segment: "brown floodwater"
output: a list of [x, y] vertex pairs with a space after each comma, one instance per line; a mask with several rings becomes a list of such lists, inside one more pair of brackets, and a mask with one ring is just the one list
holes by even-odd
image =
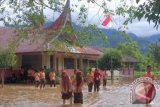
[[156, 98], [153, 105], [136, 105], [130, 104], [129, 87], [129, 85], [127, 84], [119, 85], [115, 85], [113, 86], [109, 85], [106, 87], [101, 87], [101, 88], [100, 92], [96, 93], [92, 92], [93, 93], [88, 93], [87, 90], [87, 86], [84, 86], [83, 93], [83, 99], [84, 103], [81, 105], [82, 104], [77, 104], [69, 105], [69, 101], [68, 100], [66, 105], [62, 105], [61, 93], [58, 85], [57, 88], [50, 88], [48, 84], [43, 90], [37, 89], [33, 86], [35, 85], [15, 85], [11, 84], [13, 85], [5, 85], [5, 87], [4, 88], [0, 88], [0, 107], [160, 107], [160, 102], [159, 104], [160, 98], [159, 92], [157, 92]]

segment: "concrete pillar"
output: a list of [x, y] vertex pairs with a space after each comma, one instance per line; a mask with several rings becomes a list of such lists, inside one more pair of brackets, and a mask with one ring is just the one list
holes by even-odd
[[58, 71], [62, 71], [60, 70], [64, 69], [64, 58], [65, 57], [61, 56], [56, 57], [58, 58], [58, 64], [57, 62], [58, 66]]
[[83, 58], [81, 54], [80, 56], [80, 61], [79, 59], [80, 63], [80, 69], [83, 70]]
[[77, 65], [78, 67], [77, 62], [77, 55], [74, 59], [74, 69], [77, 69]]
[[57, 71], [57, 66], [56, 57], [57, 59], [56, 54], [54, 54], [53, 58], [54, 56], [54, 70]]
[[87, 68], [90, 68], [89, 59], [87, 59]]

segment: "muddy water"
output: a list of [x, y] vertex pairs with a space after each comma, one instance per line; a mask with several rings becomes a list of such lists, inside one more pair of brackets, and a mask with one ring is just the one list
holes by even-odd
[[159, 92], [155, 99], [154, 104], [146, 106], [147, 105], [134, 105], [130, 104], [129, 97], [130, 99], [129, 92], [129, 87], [126, 83], [125, 85], [117, 86], [108, 86], [105, 88], [101, 87], [101, 91], [98, 93], [88, 93], [87, 91], [87, 87], [85, 86], [83, 91], [84, 97], [83, 96], [84, 103], [83, 105], [77, 104], [76, 105], [74, 104], [71, 106], [69, 105], [69, 101], [66, 102], [68, 103], [64, 106], [62, 104], [61, 96], [59, 87], [55, 88], [51, 88], [48, 86], [46, 86], [46, 88], [42, 90], [38, 89], [35, 89], [35, 87], [31, 85], [7, 85], [3, 88], [4, 89], [0, 88], [0, 107], [156, 107], [160, 107], [160, 102], [159, 104], [160, 98]]

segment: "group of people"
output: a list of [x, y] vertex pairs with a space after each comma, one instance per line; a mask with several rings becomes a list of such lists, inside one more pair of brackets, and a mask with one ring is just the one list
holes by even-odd
[[[46, 83], [46, 77], [44, 69], [40, 69], [40, 70], [35, 72], [33, 77], [34, 77], [35, 82], [35, 86], [37, 89], [40, 85], [40, 89], [44, 88]], [[50, 87], [54, 86], [55, 88], [56, 86], [56, 75], [54, 71], [52, 70], [49, 74]]]
[[64, 105], [67, 99], [70, 99], [70, 104], [72, 104], [72, 98], [74, 98], [74, 103], [81, 103], [82, 105], [83, 101], [83, 95], [82, 91], [83, 85], [83, 81], [82, 72], [80, 71], [75, 70], [74, 73], [75, 74], [71, 76], [73, 77], [69, 77], [66, 72], [63, 71], [61, 75], [61, 79], [60, 86], [62, 95], [63, 103]]
[[[70, 99], [70, 103], [72, 104], [72, 98], [74, 98], [74, 103], [81, 103], [82, 105], [83, 101], [83, 95], [82, 90], [84, 81], [83, 74], [81, 71], [75, 70], [74, 73], [74, 75], [70, 76], [68, 76], [66, 72], [62, 72], [60, 85], [61, 89], [62, 96], [63, 102], [64, 105], [67, 99]], [[94, 69], [96, 70], [89, 70], [91, 71], [87, 74], [86, 79], [88, 87], [88, 91], [91, 92], [92, 92], [93, 85], [94, 87], [94, 92], [98, 92], [100, 89], [101, 80], [103, 79], [103, 86], [106, 86], [107, 80], [107, 74], [106, 72], [102, 74], [100, 73], [98, 69]]]
[[39, 88], [41, 89], [45, 87], [47, 81], [50, 83], [50, 87], [52, 87], [52, 86], [56, 87], [56, 72], [53, 70], [50, 71], [48, 75], [48, 73], [45, 65], [44, 68], [40, 68], [39, 70], [31, 68], [28, 69], [21, 67], [20, 78], [21, 76], [21, 81], [23, 81], [27, 83], [33, 83], [33, 82], [35, 83], [35, 87], [37, 88], [41, 87]]
[[[72, 102], [77, 103], [83, 103], [83, 95], [82, 91], [84, 83], [83, 72], [80, 71], [76, 69], [74, 70], [74, 74], [69, 76], [66, 72], [62, 70], [61, 75], [60, 87], [63, 101], [63, 105], [64, 104], [67, 102], [65, 101], [70, 99], [70, 104], [72, 104]], [[94, 92], [99, 92], [101, 83], [102, 82], [104, 87], [106, 86], [107, 82], [107, 78], [108, 76], [107, 71], [101, 72], [97, 69], [90, 69], [90, 70], [87, 74], [85, 79], [87, 83], [88, 88], [88, 92], [92, 92], [93, 88], [94, 90]], [[46, 83], [46, 78], [45, 69], [41, 69], [38, 71], [34, 70], [36, 71], [33, 73], [31, 73], [33, 78], [35, 82], [35, 86], [36, 88], [40, 87], [40, 89], [44, 88]], [[55, 88], [56, 86], [56, 73], [53, 69], [52, 71], [50, 71], [48, 76], [49, 76], [50, 87], [54, 86]], [[148, 77], [154, 80], [155, 78], [155, 77], [151, 71], [151, 66], [147, 66], [147, 72], [145, 72], [144, 77]], [[151, 92], [150, 90], [149, 93]]]
[[90, 70], [88, 74], [87, 75], [87, 80], [88, 88], [88, 92], [92, 92], [93, 87], [94, 85], [94, 92], [98, 92], [100, 88], [101, 80], [103, 80], [103, 86], [106, 86], [107, 82], [107, 77], [108, 75], [106, 71], [102, 74], [100, 73], [98, 69], [95, 69], [95, 72], [94, 70]]

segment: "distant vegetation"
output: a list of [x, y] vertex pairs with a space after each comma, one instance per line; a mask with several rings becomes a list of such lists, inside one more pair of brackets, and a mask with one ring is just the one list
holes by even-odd
[[[124, 42], [126, 41], [126, 37], [125, 34], [124, 36], [125, 32], [119, 31], [115, 29], [99, 29], [102, 31], [106, 34], [107, 38], [107, 43], [104, 43], [104, 42], [100, 40], [94, 41], [95, 42], [88, 44], [91, 46], [97, 46], [97, 45], [101, 46], [105, 48], [113, 48], [117, 47], [119, 43]], [[142, 54], [144, 54], [148, 53], [149, 49], [149, 46], [150, 44], [155, 42], [159, 40], [160, 38], [160, 34], [151, 35], [147, 37], [137, 37], [139, 36], [135, 34], [130, 32], [131, 33], [127, 33], [131, 38], [133, 41], [137, 42], [137, 43]], [[81, 27], [77, 25], [73, 24], [74, 28], [77, 29], [81, 29]], [[91, 35], [94, 36], [94, 34]]]

